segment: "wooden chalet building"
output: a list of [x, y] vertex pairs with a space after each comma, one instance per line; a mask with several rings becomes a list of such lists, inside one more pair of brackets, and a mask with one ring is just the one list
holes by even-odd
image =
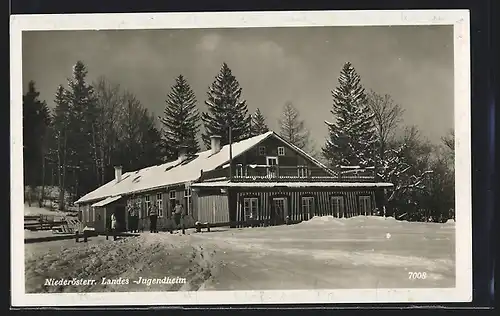
[[315, 216], [331, 215], [341, 217], [373, 214], [382, 207], [385, 200], [385, 190], [393, 184], [376, 182], [373, 170], [350, 169], [339, 171], [333, 171], [305, 152], [285, 140], [273, 131], [225, 146], [220, 146], [220, 137], [212, 136], [211, 149], [187, 157], [182, 151], [177, 160], [131, 172], [122, 173], [121, 167], [115, 167], [115, 179], [80, 198], [77, 202], [84, 224], [93, 227], [99, 232], [109, 228], [111, 212], [116, 211], [119, 226], [123, 230], [128, 230], [128, 216], [125, 211], [127, 203], [135, 203], [140, 207], [139, 218], [140, 225], [146, 230], [149, 224], [147, 209], [154, 203], [159, 209], [158, 228], [165, 231], [172, 224], [171, 214], [176, 201], [183, 203], [188, 214], [187, 226], [192, 227], [196, 221], [213, 225], [237, 227], [252, 225], [276, 225], [303, 221]]

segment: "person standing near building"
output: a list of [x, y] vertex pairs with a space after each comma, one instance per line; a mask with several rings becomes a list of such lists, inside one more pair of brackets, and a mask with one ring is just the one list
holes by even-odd
[[127, 207], [128, 221], [128, 231], [133, 232], [134, 232], [134, 227], [133, 210], [134, 208], [133, 203], [130, 199], [127, 203]]
[[150, 232], [153, 233], [157, 233], [157, 218], [158, 214], [157, 209], [155, 205], [153, 205], [151, 206], [150, 207], [149, 215], [150, 219]]
[[[110, 226], [111, 233], [113, 237], [113, 240], [116, 240], [117, 238], [117, 219], [115, 213], [116, 212], [112, 212], [110, 220], [111, 220], [111, 228]], [[107, 240], [107, 237], [106, 238]]]
[[184, 221], [185, 213], [184, 208], [181, 203], [177, 200], [176, 199], [176, 204], [174, 210], [174, 217], [176, 229], [178, 230], [182, 228], [183, 235], [185, 232]]
[[138, 225], [139, 223], [139, 212], [140, 204], [136, 202], [134, 202], [132, 203], [131, 214], [131, 228], [133, 233], [138, 233], [139, 231]]

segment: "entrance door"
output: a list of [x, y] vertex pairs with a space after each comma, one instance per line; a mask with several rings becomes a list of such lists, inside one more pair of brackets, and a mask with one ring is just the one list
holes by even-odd
[[266, 160], [267, 166], [271, 167], [275, 167], [273, 168], [268, 168], [267, 171], [267, 176], [270, 177], [275, 177], [277, 176], [275, 168], [277, 166], [278, 162], [278, 158], [276, 157], [266, 157]]
[[126, 223], [125, 214], [126, 216], [125, 207], [126, 206], [117, 206], [113, 209], [115, 209], [115, 214], [117, 221], [117, 230], [121, 232], [125, 231], [127, 230]]
[[258, 198], [244, 198], [243, 211], [243, 220], [246, 221], [253, 220], [257, 220], [259, 219], [258, 212]]
[[287, 207], [287, 199], [285, 198], [273, 198], [273, 221], [275, 225], [285, 224], [285, 219], [288, 214]]

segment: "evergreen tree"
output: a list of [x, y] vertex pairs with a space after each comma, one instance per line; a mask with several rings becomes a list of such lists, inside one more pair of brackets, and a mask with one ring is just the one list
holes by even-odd
[[351, 165], [368, 166], [374, 164], [377, 139], [376, 132], [374, 125], [374, 116], [368, 104], [365, 91], [360, 82], [360, 77], [356, 72], [351, 63], [347, 62], [342, 69], [338, 80], [339, 86], [332, 92], [333, 100], [333, 108], [331, 112], [334, 116], [336, 120], [335, 122], [325, 122], [329, 130], [329, 136], [322, 150], [325, 158], [329, 160], [332, 166], [345, 165]]
[[262, 134], [268, 132], [269, 130], [268, 126], [267, 126], [265, 118], [259, 108], [257, 108], [255, 112], [252, 114], [251, 121], [251, 136], [254, 136]]
[[173, 160], [177, 158], [179, 146], [187, 146], [187, 154], [194, 154], [200, 151], [197, 139], [200, 115], [196, 106], [197, 101], [194, 93], [187, 81], [181, 74], [175, 80], [175, 84], [173, 85], [166, 101], [166, 106], [164, 112], [164, 116], [160, 119], [163, 126], [163, 134], [166, 152], [167, 156], [167, 160]]
[[140, 128], [141, 134], [141, 140], [139, 144], [141, 145], [140, 151], [142, 154], [140, 158], [139, 164], [139, 168], [149, 167], [150, 166], [159, 164], [163, 162], [164, 154], [163, 148], [162, 135], [161, 130], [156, 127], [156, 122], [155, 117], [146, 110], [141, 120]]
[[70, 112], [69, 119], [68, 150], [68, 161], [72, 170], [71, 189], [76, 196], [80, 192], [87, 192], [94, 187], [100, 182], [99, 169], [100, 171], [100, 165], [97, 153], [98, 147], [97, 141], [98, 141], [96, 125], [98, 115], [96, 98], [93, 87], [85, 81], [88, 73], [87, 69], [83, 62], [79, 61], [73, 67], [73, 72], [72, 76], [68, 81], [68, 101]]
[[292, 103], [288, 102], [284, 104], [282, 116], [279, 121], [280, 131], [280, 135], [286, 140], [292, 144], [303, 150], [307, 150], [307, 146], [309, 145], [310, 137], [309, 131], [306, 129], [304, 121], [300, 119], [300, 114], [298, 110], [294, 107]]
[[251, 117], [248, 113], [246, 101], [241, 99], [242, 89], [232, 72], [225, 62], [223, 64], [219, 73], [210, 87], [208, 93], [208, 98], [205, 102], [208, 107], [208, 112], [202, 113], [202, 119], [206, 132], [202, 134], [202, 138], [207, 148], [210, 148], [210, 136], [215, 135], [221, 136], [221, 145], [229, 144], [229, 127], [231, 127], [232, 137], [232, 142], [236, 142], [250, 136]]
[[69, 98], [69, 92], [61, 85], [59, 85], [56, 92], [54, 101], [56, 105], [52, 119], [53, 123], [52, 128], [52, 136], [54, 139], [51, 150], [52, 160], [56, 162], [57, 175], [59, 190], [59, 210], [64, 210], [65, 206], [64, 202], [65, 198], [67, 162], [68, 158], [68, 140], [70, 119]]
[[[39, 184], [43, 183], [46, 149], [46, 142], [48, 134], [48, 130], [50, 125], [50, 113], [45, 101], [39, 100], [39, 93], [36, 89], [34, 81], [30, 81], [28, 87], [28, 91], [23, 97], [23, 154], [24, 176], [25, 185], [29, 185], [33, 189]], [[32, 203], [30, 198], [29, 203]]]

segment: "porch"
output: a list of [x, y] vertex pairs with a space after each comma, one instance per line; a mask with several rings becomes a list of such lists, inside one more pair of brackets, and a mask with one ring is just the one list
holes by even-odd
[[109, 231], [111, 227], [111, 216], [114, 212], [117, 220], [117, 225], [116, 232], [126, 232], [128, 229], [128, 217], [126, 212], [125, 201], [121, 196], [115, 196], [113, 197], [109, 197], [102, 200], [86, 206], [82, 211], [82, 223], [87, 226], [94, 228], [97, 233], [103, 233]]

